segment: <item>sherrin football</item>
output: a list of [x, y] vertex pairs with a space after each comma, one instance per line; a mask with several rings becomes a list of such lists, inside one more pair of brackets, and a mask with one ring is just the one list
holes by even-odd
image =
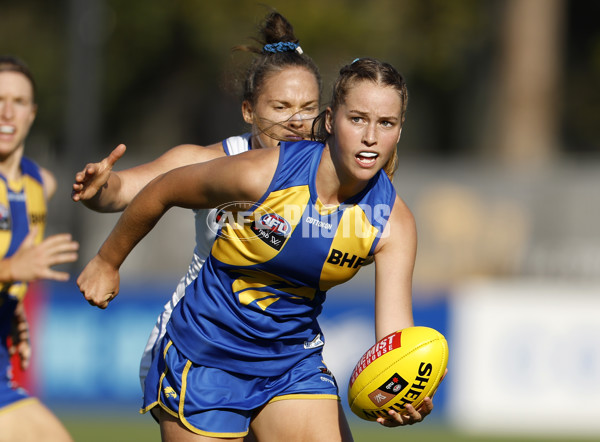
[[392, 409], [402, 414], [406, 405], [410, 404], [418, 409], [426, 396], [432, 397], [444, 374], [448, 360], [448, 346], [445, 337], [433, 328], [418, 326], [404, 329], [393, 333], [380, 340], [363, 355], [355, 367], [350, 378], [348, 390], [348, 402], [353, 413], [365, 420], [374, 421], [379, 417], [389, 417], [388, 411]]

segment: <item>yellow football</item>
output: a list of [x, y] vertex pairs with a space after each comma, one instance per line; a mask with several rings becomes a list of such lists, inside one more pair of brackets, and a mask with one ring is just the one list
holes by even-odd
[[448, 346], [445, 337], [433, 328], [418, 326], [404, 329], [393, 333], [380, 340], [363, 355], [356, 365], [350, 378], [348, 389], [348, 402], [353, 413], [365, 420], [374, 421], [379, 417], [389, 417], [388, 410], [393, 410], [402, 413], [408, 403], [418, 409], [426, 396], [432, 397], [445, 372], [448, 360]]

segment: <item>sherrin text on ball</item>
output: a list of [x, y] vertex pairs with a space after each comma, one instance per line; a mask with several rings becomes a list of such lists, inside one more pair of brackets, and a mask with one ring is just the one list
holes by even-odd
[[445, 373], [448, 360], [448, 346], [445, 337], [435, 329], [418, 326], [397, 331], [381, 339], [362, 356], [356, 365], [350, 377], [348, 392], [348, 400], [352, 411], [362, 419], [373, 421], [380, 417], [389, 417], [388, 410], [403, 412], [407, 403], [418, 409], [425, 397], [432, 397]]

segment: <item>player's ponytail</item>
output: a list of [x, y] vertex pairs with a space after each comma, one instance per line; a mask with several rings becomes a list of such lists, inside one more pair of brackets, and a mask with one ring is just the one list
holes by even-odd
[[304, 53], [294, 33], [293, 26], [284, 16], [274, 11], [268, 14], [259, 28], [260, 37], [252, 39], [259, 45], [242, 45], [234, 47], [233, 50], [249, 52], [257, 54], [247, 70], [245, 75], [242, 99], [254, 105], [265, 81], [272, 72], [279, 71], [291, 66], [303, 67], [314, 75], [318, 83], [320, 95], [322, 87], [321, 75], [318, 68], [312, 59]]

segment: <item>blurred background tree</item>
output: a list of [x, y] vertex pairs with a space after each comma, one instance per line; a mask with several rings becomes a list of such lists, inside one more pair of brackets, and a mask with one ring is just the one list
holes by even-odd
[[[17, 2], [3, 1], [0, 31], [3, 52], [19, 55], [31, 65], [39, 84], [40, 115], [34, 129], [36, 145], [58, 157], [79, 152], [87, 159], [119, 142], [126, 142], [132, 151], [142, 151], [151, 157], [180, 142], [208, 143], [243, 129], [234, 75], [241, 75], [247, 56], [229, 51], [235, 44], [248, 43], [267, 8], [254, 1], [225, 0], [220, 2], [140, 0], [122, 2], [114, 0], [24, 0]], [[377, 0], [366, 2], [347, 0], [291, 2], [279, 0], [270, 4], [292, 20], [304, 48], [320, 65], [325, 81], [325, 92], [340, 66], [357, 56], [372, 56], [390, 61], [407, 76], [411, 98], [409, 120], [402, 148], [413, 156], [477, 156], [490, 147], [488, 124], [502, 121], [490, 108], [495, 91], [503, 91], [501, 85], [510, 71], [522, 82], [527, 82], [528, 65], [523, 72], [505, 56], [529, 45], [546, 44], [537, 54], [522, 50], [532, 67], [554, 62], [551, 72], [560, 82], [560, 88], [546, 91], [552, 98], [551, 111], [558, 116], [554, 125], [561, 138], [556, 148], [567, 154], [598, 153], [599, 130], [594, 118], [600, 105], [597, 80], [600, 67], [599, 31], [593, 20], [600, 8], [594, 0], [565, 1], [561, 0], [456, 0]], [[524, 33], [518, 34], [518, 19], [522, 19]], [[515, 109], [509, 101], [505, 116]], [[534, 29], [547, 29], [545, 36]], [[540, 67], [540, 75], [549, 70]]]

